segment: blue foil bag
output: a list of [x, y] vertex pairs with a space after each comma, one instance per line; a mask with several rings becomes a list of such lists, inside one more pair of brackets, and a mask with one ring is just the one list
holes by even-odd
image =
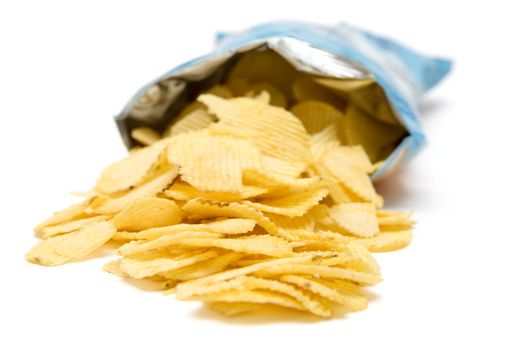
[[217, 35], [217, 47], [213, 52], [180, 65], [151, 82], [138, 91], [116, 118], [117, 124], [124, 141], [129, 148], [134, 145], [129, 133], [134, 127], [149, 126], [161, 131], [180, 110], [194, 99], [198, 92], [213, 83], [221, 83], [221, 69], [238, 54], [263, 47], [275, 51], [301, 72], [318, 76], [341, 79], [373, 79], [382, 89], [394, 116], [407, 131], [407, 135], [400, 141], [395, 149], [386, 159], [384, 163], [373, 175], [374, 180], [389, 174], [400, 164], [410, 159], [421, 149], [425, 142], [425, 137], [419, 121], [418, 104], [423, 94], [437, 84], [451, 70], [451, 62], [443, 59], [424, 56], [393, 41], [345, 24], [326, 26], [294, 22], [274, 22], [256, 26], [241, 32], [231, 33], [221, 33]]

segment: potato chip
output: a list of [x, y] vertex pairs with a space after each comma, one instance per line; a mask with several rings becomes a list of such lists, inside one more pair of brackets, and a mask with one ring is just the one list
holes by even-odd
[[92, 208], [94, 213], [107, 214], [112, 214], [117, 213], [138, 200], [156, 195], [170, 185], [178, 175], [178, 168], [171, 168], [161, 175], [137, 187], [125, 194], [121, 196], [113, 198], [107, 198], [101, 197], [101, 203]]
[[192, 295], [194, 289], [198, 286], [207, 285], [211, 285], [234, 278], [257, 272], [264, 269], [282, 265], [282, 264], [289, 265], [304, 263], [320, 260], [320, 254], [316, 253], [306, 253], [293, 257], [277, 258], [273, 260], [235, 269], [217, 273], [212, 275], [179, 284], [176, 288], [177, 296], [183, 298]]
[[262, 199], [256, 202], [244, 201], [243, 203], [258, 209], [264, 212], [278, 214], [290, 217], [295, 217], [304, 215], [309, 210], [316, 205], [328, 194], [329, 190], [325, 188], [314, 188], [314, 189], [302, 192], [295, 193], [280, 197]]
[[234, 97], [244, 96], [249, 90], [251, 86], [251, 85], [248, 79], [244, 78], [235, 78], [228, 80], [228, 81], [225, 85], [232, 93]]
[[[350, 296], [342, 294], [335, 290], [317, 281], [316, 279], [309, 277], [294, 275], [285, 275], [280, 277], [281, 281], [293, 284], [305, 290], [318, 295], [324, 298], [334, 302], [340, 304], [348, 306], [355, 311], [363, 309], [363, 304], [355, 301], [355, 299]], [[363, 299], [366, 301], [366, 298]]]
[[168, 150], [168, 158], [170, 163], [180, 166], [180, 172], [183, 180], [201, 191], [208, 192], [226, 192], [239, 193], [243, 191], [242, 174], [243, 169], [249, 167], [257, 167], [260, 163], [260, 151], [248, 141], [221, 136], [204, 135], [194, 135], [171, 145]]
[[208, 113], [203, 109], [196, 109], [176, 120], [176, 122], [170, 127], [167, 132], [169, 136], [173, 136], [184, 133], [201, 130], [205, 128], [214, 122], [214, 118]]
[[117, 230], [138, 231], [144, 230], [155, 227], [160, 227], [177, 224], [181, 222], [181, 211], [177, 204], [171, 200], [153, 197], [149, 197], [145, 198], [139, 199], [126, 207], [114, 217], [113, 222]]
[[32, 248], [30, 252], [26, 254], [26, 259], [31, 262], [42, 265], [51, 266], [59, 265], [74, 259], [82, 258], [100, 247], [111, 239], [116, 230], [113, 223], [106, 221], [94, 222], [79, 230], [62, 235], [49, 238], [41, 242]]
[[218, 96], [222, 98], [230, 98], [234, 97], [232, 92], [227, 86], [223, 85], [216, 85], [204, 92], [205, 93], [212, 94]]
[[355, 242], [362, 245], [372, 252], [383, 252], [395, 250], [403, 248], [407, 246], [411, 242], [412, 236], [412, 230], [402, 230], [404, 231], [381, 232], [374, 237], [368, 238], [362, 238], [355, 240]]
[[[166, 278], [181, 281], [186, 281], [200, 278], [223, 271], [228, 266], [241, 258], [243, 254], [236, 252], [230, 252], [190, 266], [172, 271], [161, 273], [160, 275]], [[166, 294], [170, 294], [176, 291], [175, 288], [166, 292]]]
[[295, 80], [292, 85], [293, 95], [296, 100], [300, 102], [313, 100], [317, 101], [321, 101], [342, 110], [345, 107], [346, 103], [345, 99], [339, 96], [325, 87], [317, 83], [309, 78], [304, 77]]
[[339, 204], [334, 206], [329, 209], [328, 214], [334, 221], [337, 225], [343, 229], [345, 233], [355, 235], [361, 237], [371, 237], [379, 233], [379, 228], [376, 216], [375, 215], [375, 209], [374, 205], [366, 203], [345, 203], [343, 204]]
[[187, 202], [182, 209], [189, 213], [189, 218], [196, 219], [219, 217], [235, 217], [255, 220], [259, 226], [263, 227], [268, 233], [274, 234], [278, 234], [277, 229], [273, 223], [259, 210], [248, 205], [234, 202], [228, 203], [209, 201], [197, 198]]
[[[349, 155], [352, 153], [357, 153], [360, 151], [353, 152], [354, 149], [343, 148], [348, 151], [345, 154], [349, 157], [345, 158], [338, 155], [346, 155], [338, 151], [342, 149], [342, 148], [336, 147], [331, 149], [326, 152], [322, 165], [352, 194], [352, 196], [371, 203], [376, 203], [378, 199], [372, 182], [367, 172], [370, 170], [371, 164], [369, 168], [364, 164], [354, 160]], [[345, 161], [346, 168], [341, 167], [341, 161]], [[356, 156], [353, 158], [357, 158], [360, 156]], [[360, 150], [357, 147], [355, 150]]]
[[155, 275], [159, 273], [174, 270], [201, 262], [217, 256], [219, 254], [214, 251], [206, 251], [208, 252], [199, 253], [192, 256], [177, 258], [170, 258], [163, 256], [153, 257], [153, 258], [146, 256], [147, 257], [133, 256], [123, 258], [120, 262], [120, 269], [126, 274], [133, 278], [137, 278], [138, 279]]
[[296, 179], [269, 173], [261, 169], [253, 168], [248, 168], [243, 170], [243, 183], [248, 186], [254, 186], [268, 189], [267, 193], [259, 195], [259, 197], [274, 197], [278, 195], [287, 195], [294, 192], [298, 192], [320, 188], [326, 183], [318, 176]]
[[242, 186], [240, 193], [222, 192], [203, 192], [188, 184], [183, 182], [177, 182], [172, 184], [170, 188], [164, 191], [165, 195], [175, 200], [188, 201], [195, 198], [199, 198], [207, 200], [226, 202], [234, 201], [238, 201], [259, 196], [268, 192], [267, 189], [254, 186]]
[[339, 125], [341, 117], [343, 119], [343, 114], [337, 109], [326, 103], [313, 100], [311, 101], [307, 101], [301, 102], [293, 106], [290, 111], [301, 120], [309, 134], [314, 134], [323, 131], [326, 127]]
[[43, 238], [47, 238], [58, 235], [62, 234], [67, 233], [81, 229], [94, 222], [103, 221], [110, 217], [103, 215], [91, 217], [79, 219], [56, 225], [43, 227], [39, 236]]
[[254, 97], [260, 94], [261, 92], [266, 91], [270, 95], [270, 99], [268, 103], [274, 106], [286, 108], [287, 104], [286, 97], [276, 88], [272, 85], [267, 83], [258, 83], [251, 86], [250, 87], [249, 91], [245, 93], [245, 96], [250, 97]]
[[104, 271], [118, 276], [124, 278], [129, 278], [130, 276], [121, 269], [120, 264], [121, 260], [114, 260], [105, 264], [102, 269]]
[[117, 232], [114, 238], [122, 240], [149, 240], [161, 237], [167, 235], [174, 234], [186, 231], [203, 231], [213, 233], [219, 233], [227, 235], [234, 235], [246, 233], [253, 230], [256, 223], [256, 221], [251, 219], [237, 219], [222, 219], [200, 224], [189, 224], [185, 223], [162, 227], [157, 227], [138, 232]]
[[70, 221], [79, 219], [87, 216], [84, 210], [86, 209], [89, 204], [90, 200], [87, 200], [80, 203], [74, 204], [60, 211], [55, 212], [52, 216], [41, 223], [34, 227], [34, 231], [39, 235], [41, 235], [44, 228], [50, 226], [66, 223]]
[[291, 82], [297, 78], [299, 73], [288, 61], [272, 50], [266, 50], [262, 51], [251, 51], [243, 53], [232, 69], [227, 79], [227, 86], [233, 90], [231, 83], [236, 80], [246, 80], [253, 83], [265, 82], [274, 86], [285, 94], [287, 98], [292, 97], [291, 86]]
[[382, 278], [378, 275], [354, 270], [353, 269], [328, 266], [299, 264], [279, 264], [281, 265], [268, 267], [261, 269], [254, 273], [258, 276], [265, 277], [287, 274], [303, 274], [319, 276], [325, 278], [334, 278], [350, 280], [360, 284], [374, 284], [380, 282]]
[[241, 252], [247, 254], [258, 254], [277, 257], [284, 257], [292, 255], [292, 248], [286, 241], [278, 237], [267, 235], [262, 236], [253, 236], [238, 238], [190, 238], [182, 239], [178, 244], [189, 247], [209, 247], [220, 248], [233, 251]]
[[302, 124], [294, 115], [282, 108], [276, 107], [248, 98], [236, 98], [227, 100], [211, 95], [201, 95], [198, 99], [207, 106], [210, 112], [218, 116], [219, 122], [213, 125], [209, 130], [214, 134], [225, 134], [240, 137], [249, 136], [254, 145], [260, 148], [262, 153], [271, 156], [294, 162], [309, 162], [308, 141], [308, 136]]
[[121, 246], [118, 250], [119, 254], [126, 256], [137, 254], [168, 247], [179, 244], [184, 238], [193, 238], [197, 237], [212, 238], [217, 238], [221, 237], [221, 234], [204, 231], [183, 231], [173, 234], [166, 235], [147, 241], [132, 241]]
[[261, 155], [261, 166], [263, 170], [267, 173], [280, 177], [289, 178], [298, 178], [301, 174], [305, 172], [308, 164], [304, 162], [293, 162], [284, 160], [266, 155]]
[[96, 189], [103, 193], [113, 193], [131, 189], [140, 183], [147, 175], [149, 171], [154, 165], [171, 142], [174, 140], [168, 137], [150, 146], [141, 149], [128, 155], [125, 159], [111, 165], [103, 171], [96, 184]]
[[136, 141], [143, 145], [148, 146], [149, 146], [156, 142], [160, 140], [160, 135], [154, 130], [150, 128], [146, 127], [138, 127], [140, 128], [135, 128], [131, 133], [131, 137]]
[[254, 311], [260, 308], [259, 304], [250, 303], [246, 302], [211, 302], [206, 304], [206, 306], [215, 311], [225, 316], [230, 317], [239, 315]]
[[383, 147], [390, 144], [400, 141], [407, 133], [403, 127], [384, 123], [376, 120], [351, 105], [345, 111], [345, 117], [341, 119], [341, 128], [344, 138], [343, 143], [351, 145], [361, 145], [366, 151], [370, 158], [373, 162], [381, 160], [379, 156]]
[[192, 299], [207, 302], [244, 302], [260, 304], [272, 304], [303, 311], [307, 310], [303, 305], [291, 297], [285, 296], [280, 293], [266, 291], [246, 290], [232, 290], [228, 291], [200, 296]]

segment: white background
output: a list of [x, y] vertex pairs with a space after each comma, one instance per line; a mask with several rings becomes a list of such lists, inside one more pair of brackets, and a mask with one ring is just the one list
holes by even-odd
[[[0, 197], [1, 321], [0, 349], [134, 349], [138, 348], [159, 349], [195, 347], [250, 349], [313, 348], [369, 349], [524, 348], [525, 294], [524, 156], [525, 146], [523, 13], [514, 2], [407, 1], [263, 1], [240, 1], [102, 2], [2, 1], [0, 8]], [[24, 253], [36, 242], [31, 227], [51, 213], [74, 200], [67, 192], [89, 189], [102, 167], [126, 154], [112, 118], [139, 87], [177, 64], [211, 50], [215, 30], [237, 30], [262, 21], [287, 18], [333, 23], [343, 20], [398, 39], [423, 52], [450, 57], [456, 62], [451, 76], [427, 96], [421, 105], [423, 126], [428, 134], [429, 146], [403, 171], [379, 186], [389, 208], [416, 209], [418, 223], [413, 244], [405, 250], [378, 255], [385, 281], [372, 290], [376, 296], [366, 311], [326, 321], [295, 314], [225, 319], [201, 308], [199, 304], [176, 302], [158, 292], [146, 291], [100, 271], [108, 252], [96, 254], [96, 259], [49, 269], [24, 262]]]

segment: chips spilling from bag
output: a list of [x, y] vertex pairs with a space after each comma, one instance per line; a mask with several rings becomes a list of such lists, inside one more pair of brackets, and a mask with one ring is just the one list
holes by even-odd
[[[143, 147], [134, 150], [124, 159], [106, 168], [87, 199], [55, 214], [34, 229], [43, 240], [26, 255], [29, 261], [43, 265], [58, 265], [86, 256], [111, 240], [121, 243], [117, 253], [122, 257], [107, 264], [105, 270], [125, 278], [154, 280], [181, 300], [199, 300], [227, 316], [253, 311], [267, 303], [329, 317], [339, 312], [362, 310], [368, 306], [364, 287], [381, 281], [380, 269], [371, 253], [402, 248], [411, 241], [412, 213], [381, 210], [384, 201], [375, 191], [369, 176], [378, 166], [369, 160], [380, 160], [402, 133], [402, 128], [390, 122], [368, 118], [345, 100], [345, 87], [335, 81], [298, 78], [290, 72], [263, 72], [259, 80], [272, 75], [273, 83], [237, 78], [243, 75], [242, 59], [227, 84], [214, 87], [185, 108], [161, 136], [156, 131], [142, 127], [135, 130], [132, 135]], [[296, 79], [290, 87], [283, 89], [284, 82]], [[340, 93], [334, 93], [326, 87], [335, 85]]]

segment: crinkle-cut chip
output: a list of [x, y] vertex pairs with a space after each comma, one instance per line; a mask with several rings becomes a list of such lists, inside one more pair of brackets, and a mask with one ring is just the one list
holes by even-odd
[[291, 82], [298, 78], [299, 72], [285, 59], [274, 51], [271, 50], [261, 51], [252, 50], [243, 54], [235, 64], [228, 76], [226, 85], [230, 87], [229, 83], [240, 79], [244, 79], [252, 83], [265, 82], [271, 84], [284, 93], [287, 98], [292, 97]]
[[87, 255], [103, 245], [111, 239], [116, 230], [113, 224], [107, 221], [95, 222], [77, 231], [62, 235], [49, 238], [41, 242], [32, 248], [30, 252], [26, 254], [26, 259], [31, 262], [42, 265], [52, 266], [59, 265], [74, 259], [81, 258]]
[[353, 168], [362, 170], [368, 173], [372, 173], [372, 165], [364, 149], [359, 145], [355, 146], [341, 146], [332, 148], [327, 151], [324, 156], [324, 161], [330, 169], [338, 163], [340, 164], [340, 167], [347, 168]]
[[86, 209], [89, 204], [90, 200], [89, 199], [82, 202], [71, 205], [63, 210], [54, 212], [52, 216], [34, 227], [34, 231], [39, 235], [41, 235], [44, 228], [50, 226], [52, 226], [65, 223], [70, 221], [79, 219], [87, 216], [84, 210]]
[[261, 236], [253, 236], [238, 238], [187, 238], [180, 241], [179, 245], [190, 247], [209, 247], [220, 248], [233, 251], [241, 252], [247, 254], [258, 254], [277, 257], [284, 257], [292, 255], [293, 251], [291, 246], [284, 240], [278, 237], [267, 235], [263, 235]]
[[101, 174], [96, 184], [96, 189], [101, 192], [108, 194], [131, 189], [145, 179], [149, 172], [156, 163], [170, 143], [174, 142], [174, 138], [167, 138], [148, 146], [129, 154], [126, 158], [107, 167]]
[[302, 173], [306, 171], [308, 164], [303, 162], [292, 162], [269, 156], [263, 155], [261, 158], [261, 166], [263, 170], [267, 172], [280, 177], [291, 178], [298, 178]]
[[251, 219], [256, 221], [258, 225], [264, 228], [269, 234], [278, 234], [276, 226], [259, 210], [248, 205], [234, 202], [228, 203], [205, 200], [198, 198], [196, 198], [187, 202], [182, 209], [189, 214], [188, 219], [197, 219], [219, 217], [227, 217]]
[[344, 229], [346, 233], [362, 237], [371, 237], [379, 233], [379, 228], [377, 219], [375, 213], [375, 206], [368, 203], [344, 203], [333, 206], [329, 209], [328, 213], [337, 225]]
[[344, 203], [352, 202], [352, 199], [350, 195], [339, 182], [322, 164], [319, 163], [315, 165], [316, 171], [324, 180], [327, 184], [326, 186], [329, 191], [329, 195], [335, 204]]
[[[202, 262], [173, 271], [162, 273], [160, 275], [168, 279], [183, 281], [187, 281], [200, 278], [223, 271], [227, 266], [240, 259], [244, 255], [237, 252], [230, 252]], [[166, 294], [170, 294], [175, 292], [175, 287], [172, 290], [166, 291]]]
[[412, 230], [402, 230], [404, 231], [380, 232], [376, 237], [366, 238], [360, 238], [355, 240], [355, 242], [365, 247], [372, 252], [383, 252], [395, 250], [403, 248], [407, 246], [411, 242], [412, 236]]
[[212, 310], [221, 314], [227, 317], [231, 317], [248, 313], [258, 310], [262, 305], [253, 303], [246, 302], [210, 302], [205, 305]]
[[[367, 172], [361, 167], [343, 166], [339, 163], [337, 158], [329, 157], [325, 155], [323, 163], [318, 165], [316, 169], [325, 169], [337, 179], [350, 193], [354, 197], [367, 202], [380, 204], [372, 182]], [[327, 154], [331, 152], [328, 150]]]
[[322, 131], [327, 127], [332, 125], [337, 126], [344, 115], [339, 110], [328, 104], [323, 102], [313, 100], [311, 101], [307, 101], [301, 102], [293, 106], [290, 111], [300, 119], [309, 134], [314, 134]]
[[315, 224], [315, 220], [313, 216], [307, 213], [302, 216], [296, 217], [291, 218], [286, 216], [275, 214], [265, 214], [280, 230], [291, 231], [302, 230], [309, 231], [307, 230], [313, 231]]
[[222, 236], [221, 234], [204, 231], [184, 231], [178, 233], [166, 235], [152, 240], [146, 241], [139, 240], [130, 242], [123, 245], [117, 251], [123, 256], [128, 256], [151, 251], [172, 246], [179, 244], [182, 239], [200, 237], [209, 238], [218, 238]]
[[222, 98], [230, 98], [234, 97], [232, 92], [227, 86], [223, 85], [214, 85], [214, 86], [206, 91], [204, 92], [207, 93], [212, 94], [218, 96]]
[[105, 264], [102, 269], [103, 271], [125, 278], [129, 278], [130, 276], [121, 269], [120, 264], [121, 260], [120, 259], [118, 260], [113, 260]]
[[299, 102], [308, 101], [312, 100], [321, 101], [330, 105], [334, 106], [339, 109], [343, 109], [346, 104], [345, 100], [333, 92], [319, 84], [315, 82], [311, 79], [304, 77], [295, 80], [292, 85], [292, 89], [294, 98]]
[[319, 161], [323, 159], [324, 155], [327, 151], [341, 145], [337, 135], [337, 126], [332, 124], [327, 126], [320, 131], [312, 135], [310, 139], [310, 147], [315, 161]]
[[381, 281], [381, 275], [363, 272], [348, 268], [307, 264], [282, 264], [276, 266], [266, 267], [255, 272], [255, 275], [263, 277], [269, 277], [290, 274], [302, 274], [318, 276], [325, 278], [334, 278], [350, 280], [360, 284], [374, 284]]
[[259, 147], [262, 153], [271, 156], [293, 162], [308, 162], [310, 157], [308, 139], [308, 135], [302, 124], [293, 114], [282, 108], [272, 106], [250, 98], [236, 98], [227, 100], [211, 95], [200, 95], [198, 100], [205, 104], [210, 112], [217, 115], [219, 120], [209, 131], [214, 134], [232, 134], [237, 137], [249, 137], [254, 144]]
[[260, 304], [271, 304], [303, 311], [306, 311], [306, 308], [296, 300], [280, 293], [266, 291], [252, 290], [231, 290], [218, 293], [208, 294], [192, 298], [192, 300], [198, 300], [206, 302], [246, 302]]
[[[310, 297], [296, 288], [288, 284], [277, 281], [254, 277], [242, 276], [228, 281], [224, 281], [213, 285], [205, 285], [198, 286], [194, 289], [192, 294], [183, 298], [185, 299], [198, 297], [199, 298], [208, 295], [214, 295], [230, 291], [263, 290], [280, 293], [288, 296], [296, 300], [303, 305], [305, 309], [314, 314], [324, 317], [328, 317], [331, 315], [331, 311], [317, 300]], [[177, 292], [177, 297], [182, 299], [178, 294]]]
[[264, 90], [255, 95], [250, 97], [258, 101], [262, 102], [266, 104], [270, 104], [271, 97], [269, 93], [266, 91]]
[[176, 120], [174, 124], [168, 129], [168, 135], [173, 136], [189, 132], [201, 130], [207, 127], [214, 122], [214, 118], [207, 112], [203, 109], [195, 109], [195, 110]]
[[269, 104], [279, 107], [286, 108], [287, 104], [286, 98], [282, 92], [278, 90], [275, 86], [267, 83], [256, 83], [250, 87], [249, 91], [245, 95], [248, 97], [254, 97], [261, 93], [261, 92], [266, 91], [270, 95], [270, 99]]
[[58, 235], [75, 231], [81, 229], [94, 222], [106, 220], [110, 217], [102, 214], [98, 216], [84, 218], [66, 222], [61, 224], [51, 226], [47, 226], [41, 229], [41, 234], [38, 235], [43, 238], [47, 238]]
[[261, 290], [267, 290], [288, 295], [299, 302], [310, 312], [318, 316], [325, 317], [331, 317], [331, 310], [314, 298], [310, 297], [296, 288], [288, 284], [279, 281], [255, 277], [247, 276], [243, 278], [243, 285], [245, 288]]
[[414, 212], [412, 211], [400, 211], [396, 212], [388, 211], [377, 211], [376, 216], [377, 214], [377, 219], [380, 226], [411, 226], [416, 222], [410, 219]]
[[164, 236], [178, 233], [186, 231], [201, 231], [231, 235], [243, 234], [252, 231], [257, 221], [251, 219], [235, 218], [233, 219], [223, 219], [206, 223], [196, 224], [192, 224], [184, 223], [168, 226], [156, 228], [152, 228], [138, 232], [117, 232], [114, 237], [114, 239], [121, 240], [149, 240], [158, 238]]
[[124, 273], [128, 274], [130, 277], [138, 279], [152, 276], [162, 272], [174, 270], [195, 264], [215, 257], [219, 254], [215, 251], [208, 251], [182, 258], [171, 258], [166, 256], [152, 257], [154, 258], [148, 257], [132, 256], [123, 258], [120, 262], [120, 267]]
[[181, 211], [178, 205], [172, 200], [154, 197], [148, 197], [137, 200], [126, 207], [114, 217], [113, 222], [118, 230], [133, 231], [140, 231], [155, 227], [160, 227], [178, 224], [182, 221]]
[[242, 192], [242, 170], [247, 167], [260, 167], [260, 151], [248, 141], [229, 137], [205, 135], [196, 135], [188, 137], [170, 146], [168, 150], [169, 163], [179, 165], [182, 179], [202, 192], [229, 192], [238, 193]]
[[266, 172], [264, 170], [256, 168], [248, 168], [243, 170], [243, 183], [248, 186], [254, 186], [268, 189], [268, 193], [260, 196], [261, 197], [275, 197], [276, 194], [280, 195], [303, 191], [323, 187], [326, 183], [318, 176], [307, 178], [289, 178]]
[[244, 203], [265, 212], [277, 214], [292, 217], [296, 217], [304, 215], [309, 210], [316, 205], [328, 194], [329, 190], [325, 188], [314, 188], [314, 189], [302, 192], [294, 193], [281, 197], [270, 198], [262, 199], [257, 202], [245, 201]]
[[[305, 290], [318, 295], [330, 301], [350, 307], [354, 311], [362, 310], [364, 304], [353, 295], [345, 295], [339, 292], [335, 289], [329, 287], [321, 283], [317, 279], [310, 277], [294, 275], [285, 275], [280, 277], [281, 281], [295, 285]], [[367, 308], [365, 303], [364, 308]]]
[[251, 85], [248, 79], [244, 78], [238, 78], [236, 79], [229, 79], [225, 86], [232, 92], [234, 96], [238, 97], [240, 96], [244, 96], [246, 92], [250, 89]]
[[145, 146], [149, 146], [156, 142], [160, 140], [160, 135], [154, 130], [148, 127], [140, 127], [132, 130], [131, 135], [132, 138], [136, 141]]
[[362, 145], [373, 162], [380, 161], [379, 156], [383, 147], [399, 141], [408, 133], [402, 126], [397, 126], [384, 123], [377, 120], [354, 107], [350, 106], [345, 113], [345, 117], [341, 119], [341, 130], [344, 136], [343, 143], [351, 145]]
[[253, 186], [242, 186], [241, 193], [219, 192], [203, 192], [188, 184], [183, 182], [175, 182], [171, 187], [164, 191], [165, 195], [175, 200], [188, 201], [195, 198], [199, 198], [216, 201], [226, 202], [239, 201], [243, 199], [253, 198], [266, 193], [268, 190], [264, 188]]
[[157, 177], [149, 181], [118, 197], [99, 197], [100, 203], [92, 202], [90, 207], [93, 213], [106, 214], [114, 214], [119, 212], [131, 204], [140, 199], [155, 196], [169, 186], [179, 174], [178, 168], [172, 167]]
[[267, 261], [244, 267], [224, 271], [207, 276], [182, 283], [176, 286], [176, 290], [177, 296], [183, 299], [193, 294], [193, 290], [198, 286], [205, 285], [212, 285], [241, 276], [254, 273], [263, 269], [275, 266], [279, 266], [283, 264], [290, 265], [305, 263], [314, 263], [323, 258], [323, 254], [316, 252], [308, 253], [298, 254], [297, 256], [281, 258], [277, 258], [270, 261]]
[[350, 281], [331, 279], [332, 280], [322, 279], [317, 279], [316, 277], [315, 281], [325, 286], [326, 287], [336, 291], [345, 296], [347, 304], [346, 305], [353, 311], [360, 311], [366, 309], [368, 305], [368, 300], [366, 296], [361, 292], [360, 286]]

